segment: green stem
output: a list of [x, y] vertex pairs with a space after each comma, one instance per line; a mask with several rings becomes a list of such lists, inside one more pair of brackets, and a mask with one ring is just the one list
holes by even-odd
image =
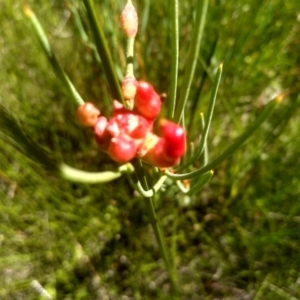
[[[176, 272], [175, 265], [171, 263], [166, 247], [166, 244], [164, 236], [161, 230], [160, 226], [155, 210], [154, 205], [154, 201], [153, 197], [148, 197], [150, 198], [145, 198], [145, 202], [147, 207], [147, 212], [149, 213], [150, 221], [152, 227], [162, 256], [169, 274], [172, 285], [176, 294], [179, 295], [179, 289]], [[140, 180], [141, 178], [142, 184], [144, 189], [149, 190], [149, 188], [145, 172], [142, 163], [139, 159], [134, 166], [138, 176]]]
[[101, 61], [99, 55], [95, 46], [90, 40], [89, 37], [85, 31], [84, 27], [82, 23], [80, 15], [77, 8], [74, 0], [71, 0], [71, 2], [69, 5], [69, 7], [72, 12], [74, 20], [75, 25], [78, 31], [80, 37], [84, 45], [85, 45], [93, 50], [96, 61], [100, 64]]
[[191, 196], [201, 189], [211, 178], [213, 176], [214, 172], [211, 170], [199, 176], [199, 178], [197, 178], [197, 182], [195, 184], [193, 181], [193, 184], [191, 188], [186, 188], [180, 180], [177, 180], [176, 183], [181, 192], [190, 196]]
[[39, 21], [36, 16], [28, 6], [24, 6], [24, 11], [25, 15], [29, 18], [32, 24], [39, 42], [40, 43], [45, 54], [54, 71], [56, 76], [59, 78], [67, 92], [68, 96], [73, 99], [78, 106], [84, 104], [84, 101], [76, 90], [71, 82], [68, 77], [60, 66], [57, 60], [55, 55], [52, 50], [50, 44], [44, 31]]
[[111, 181], [120, 177], [123, 174], [120, 172], [114, 172], [110, 171], [102, 172], [88, 172], [76, 169], [69, 166], [63, 163], [60, 167], [60, 176], [65, 179], [75, 182], [85, 183], [90, 184], [103, 183]]
[[196, 183], [194, 183], [187, 193], [187, 195], [191, 196], [200, 190], [201, 190], [204, 185], [210, 180], [214, 173], [214, 171], [212, 170], [209, 171], [203, 174], [196, 179], [198, 179]]
[[215, 104], [218, 90], [222, 74], [223, 64], [221, 64], [218, 69], [216, 77], [213, 84], [212, 92], [210, 100], [207, 114], [207, 118], [205, 120], [203, 134], [198, 151], [196, 151], [196, 159], [198, 159], [202, 153], [204, 149], [206, 143], [209, 130], [213, 114]]
[[38, 163], [48, 170], [57, 174], [59, 162], [46, 150], [39, 145], [34, 141], [24, 132], [17, 119], [16, 119], [0, 104], [0, 130], [3, 134], [1, 135], [7, 138], [4, 139], [13, 147], [29, 158], [33, 161]]
[[165, 244], [165, 239], [161, 231], [161, 230], [157, 217], [154, 206], [153, 196], [149, 198], [145, 198], [145, 200], [147, 208], [148, 213], [149, 213], [151, 225], [155, 234], [156, 240], [160, 249], [161, 254], [163, 258], [170, 277], [171, 282], [174, 289], [177, 294], [179, 293], [179, 289], [177, 279], [175, 273], [175, 266], [172, 266], [171, 262], [170, 262], [169, 258]]
[[171, 29], [171, 62], [172, 60], [171, 69], [171, 79], [170, 102], [170, 109], [168, 110], [169, 118], [173, 119], [175, 114], [176, 98], [177, 91], [178, 73], [179, 48], [179, 28], [178, 21], [178, 0], [171, 0], [171, 22], [172, 20]]
[[133, 172], [133, 167], [129, 164], [123, 165], [119, 167], [118, 171], [114, 172], [113, 171], [97, 172], [88, 172], [76, 169], [65, 164], [61, 164], [59, 168], [60, 174], [61, 177], [68, 180], [75, 182], [85, 183], [90, 184], [105, 183], [116, 179], [122, 176], [123, 173], [129, 173]]
[[157, 182], [151, 189], [147, 190], [144, 189], [140, 181], [138, 179], [137, 183], [133, 183], [135, 182], [129, 177], [129, 179], [134, 188], [144, 197], [146, 198], [153, 197], [160, 189], [167, 178], [167, 176], [163, 175], [165, 176], [161, 176], [159, 180]]
[[[209, 157], [207, 143], [207, 139], [204, 144], [203, 157], [203, 166], [204, 166], [208, 163]], [[205, 119], [203, 114], [201, 111], [200, 115], [201, 121], [201, 127], [202, 137], [203, 135], [203, 134], [205, 126]]]
[[189, 173], [183, 174], [174, 174], [167, 170], [165, 172], [166, 175], [171, 178], [177, 180], [189, 179], [194, 178], [208, 171], [213, 169], [231, 155], [249, 138], [252, 136], [252, 135], [268, 117], [273, 111], [277, 104], [281, 102], [282, 98], [280, 95], [276, 100], [271, 101], [260, 115], [251, 126], [248, 127], [243, 134], [240, 135], [227, 149], [210, 163], [203, 167], [195, 171]]
[[85, 7], [86, 7], [88, 19], [92, 29], [94, 35], [95, 43], [105, 71], [111, 89], [112, 97], [115, 99], [121, 101], [125, 105], [121, 89], [116, 73], [115, 69], [109, 50], [104, 33], [101, 26], [99, 26], [92, 0], [83, 0]]
[[134, 75], [133, 66], [134, 47], [134, 45], [135, 37], [129, 37], [127, 40], [126, 58], [127, 60], [126, 75]]
[[192, 35], [191, 44], [190, 43], [189, 55], [187, 61], [183, 82], [180, 91], [180, 97], [175, 111], [175, 115], [174, 119], [179, 123], [184, 115], [184, 111], [185, 107], [189, 94], [192, 81], [196, 67], [198, 57], [201, 43], [203, 34], [208, 5], [208, 0], [198, 0], [198, 5], [196, 11], [196, 18]]
[[210, 100], [206, 119], [204, 123], [204, 127], [201, 133], [201, 139], [199, 147], [196, 150], [195, 155], [188, 160], [183, 166], [180, 166], [180, 169], [183, 169], [193, 163], [194, 161], [198, 160], [201, 155], [205, 149], [207, 142], [207, 138], [212, 118], [218, 89], [220, 82], [222, 73], [223, 65], [224, 64], [221, 64], [218, 69], [218, 71], [214, 81]]

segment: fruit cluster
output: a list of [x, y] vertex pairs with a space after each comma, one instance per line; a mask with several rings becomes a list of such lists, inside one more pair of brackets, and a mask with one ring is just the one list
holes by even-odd
[[169, 167], [177, 164], [184, 153], [186, 141], [184, 129], [180, 126], [170, 121], [163, 119], [159, 121], [161, 136], [156, 135], [153, 131], [153, 124], [160, 112], [162, 103], [160, 97], [149, 83], [141, 81], [135, 82], [128, 80], [123, 82], [123, 92], [129, 92], [133, 89], [134, 96], [133, 101], [134, 105], [132, 110], [126, 109], [119, 101], [113, 100], [113, 111], [110, 120], [101, 115], [99, 110], [91, 103], [87, 102], [79, 107], [77, 111], [77, 115], [79, 120], [83, 125], [93, 127], [95, 138], [100, 149], [108, 153], [111, 158], [117, 162], [121, 163], [125, 163], [136, 157], [154, 166], [161, 167]]

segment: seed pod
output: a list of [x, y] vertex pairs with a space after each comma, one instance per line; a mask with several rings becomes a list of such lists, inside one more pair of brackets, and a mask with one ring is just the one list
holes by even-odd
[[128, 0], [128, 1], [120, 16], [121, 26], [128, 38], [129, 37], [135, 37], [138, 29], [138, 18], [137, 13], [134, 6], [133, 5], [131, 0]]
[[96, 108], [94, 104], [89, 102], [87, 102], [82, 105], [78, 107], [77, 112], [77, 117], [79, 121], [82, 125], [87, 126], [93, 127], [96, 124], [98, 116], [100, 115], [100, 110], [97, 108]]

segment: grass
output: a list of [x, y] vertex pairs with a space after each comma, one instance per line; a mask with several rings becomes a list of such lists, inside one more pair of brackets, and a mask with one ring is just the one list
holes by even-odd
[[[299, 140], [300, 123], [299, 114], [299, 33], [300, 29], [298, 0], [249, 1], [238, 4], [233, 1], [210, 1], [200, 57], [188, 102], [186, 124], [193, 120], [198, 126], [190, 126], [188, 132], [191, 140], [196, 139], [200, 127], [200, 110], [206, 113], [213, 77], [220, 62], [224, 62], [223, 74], [208, 140], [211, 159], [217, 155], [257, 117], [274, 93], [287, 92], [285, 101], [269, 120], [238, 152], [215, 169], [214, 176], [201, 192], [191, 197], [180, 194], [175, 186], [168, 185], [156, 200], [156, 206], [179, 276], [183, 299], [299, 299], [299, 263], [300, 181]], [[29, 284], [36, 279], [56, 299], [105, 299], [106, 295], [111, 299], [172, 299], [170, 285], [142, 200], [129, 185], [125, 177], [104, 185], [91, 186], [66, 182], [50, 174], [17, 152], [0, 139], [0, 280], [0, 299], [37, 299], [38, 294]], [[21, 9], [21, 3], [9, 1], [0, 9], [1, 36], [0, 41], [0, 103], [6, 106], [19, 120], [25, 132], [60, 159], [75, 167], [91, 171], [110, 170], [116, 165], [97, 149], [91, 133], [79, 125], [75, 117], [75, 110], [49, 66]], [[90, 44], [83, 40], [65, 3], [58, 1], [28, 1], [44, 26], [59, 61], [84, 99], [94, 101], [105, 114], [109, 113], [111, 100], [103, 69]], [[161, 92], [167, 92], [170, 84], [171, 59], [168, 2], [144, 1], [137, 3], [141, 25], [136, 44], [135, 75], [139, 78], [148, 80]], [[125, 40], [118, 25], [118, 17], [123, 5], [120, 1], [106, 0], [97, 6], [119, 77], [125, 69]], [[179, 31], [180, 35], [179, 83], [182, 83], [188, 46], [191, 36], [194, 1], [180, 3]], [[78, 6], [85, 30], [91, 36], [82, 8]]]

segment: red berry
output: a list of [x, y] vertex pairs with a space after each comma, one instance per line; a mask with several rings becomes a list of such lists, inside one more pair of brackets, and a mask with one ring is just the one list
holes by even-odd
[[[148, 145], [144, 145], [140, 152], [143, 156], [140, 158], [144, 161], [154, 166], [161, 167], [161, 168], [174, 166], [175, 165], [179, 162], [180, 158], [177, 157], [175, 158], [167, 156], [165, 152], [165, 141], [163, 138], [159, 138], [156, 136], [151, 136], [152, 140], [148, 141], [146, 139], [145, 143], [149, 143], [150, 144], [148, 149], [147, 149]], [[154, 145], [152, 141], [156, 141]], [[145, 150], [147, 150], [147, 151], [145, 154]]]
[[175, 123], [169, 121], [165, 119], [164, 119], [160, 121], [160, 127], [162, 135], [163, 140], [164, 138], [165, 144], [164, 146], [166, 155], [171, 158], [179, 158], [184, 154], [185, 150], [186, 139], [184, 129]]
[[152, 127], [152, 123], [147, 120], [141, 116], [133, 113], [130, 111], [126, 111], [123, 106], [113, 112], [113, 116], [109, 122], [107, 128], [111, 135], [115, 137], [121, 134], [125, 134], [135, 139], [139, 139], [144, 138], [146, 134]]
[[120, 135], [120, 136], [112, 138], [108, 148], [108, 153], [113, 160], [120, 163], [125, 163], [129, 161], [135, 157], [137, 149], [137, 147], [133, 139], [126, 138], [125, 136]]
[[148, 119], [154, 120], [159, 114], [161, 109], [161, 101], [160, 97], [155, 91], [153, 87], [149, 83], [141, 81], [137, 83], [137, 88], [135, 97], [134, 102], [135, 109], [139, 114]]
[[107, 130], [107, 126], [108, 122], [106, 118], [102, 116], [100, 116], [97, 120], [97, 121], [94, 127], [95, 138], [97, 143], [102, 150], [106, 150], [110, 141], [111, 137], [108, 132]]
[[89, 126], [92, 127], [96, 124], [98, 116], [100, 115], [100, 110], [97, 108], [96, 108], [94, 104], [89, 102], [87, 102], [82, 105], [78, 107], [77, 111], [77, 115], [79, 122], [85, 126]]

